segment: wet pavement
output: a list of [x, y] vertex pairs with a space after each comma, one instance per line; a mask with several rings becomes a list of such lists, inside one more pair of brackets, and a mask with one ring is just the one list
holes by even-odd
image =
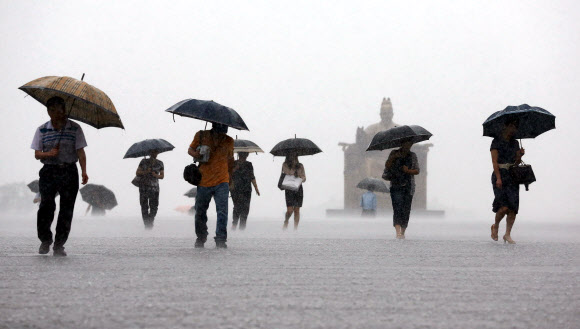
[[[0, 328], [578, 328], [580, 314], [580, 226], [568, 223], [546, 225], [539, 223], [517, 222], [513, 235], [518, 245], [506, 245], [489, 239], [489, 226], [487, 222], [466, 223], [442, 219], [412, 219], [406, 241], [396, 240], [388, 219], [304, 219], [298, 231], [281, 231], [281, 223], [270, 220], [250, 220], [246, 232], [230, 231], [228, 250], [217, 250], [213, 241], [207, 241], [205, 249], [193, 249], [193, 222], [184, 218], [158, 219], [154, 231], [145, 231], [137, 218], [85, 218], [75, 220], [67, 247], [68, 257], [61, 258], [36, 254], [39, 244], [35, 236], [34, 218], [3, 216], [0, 221]], [[210, 230], [215, 227], [215, 221], [209, 221]]]

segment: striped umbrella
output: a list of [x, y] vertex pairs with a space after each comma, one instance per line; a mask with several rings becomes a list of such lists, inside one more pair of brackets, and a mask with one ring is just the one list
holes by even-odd
[[66, 112], [68, 118], [80, 121], [92, 126], [98, 129], [108, 127], [113, 127], [124, 128], [119, 116], [111, 100], [103, 91], [80, 80], [69, 77], [47, 76], [29, 82], [19, 88], [41, 103], [46, 106], [47, 101], [54, 96], [62, 97], [66, 103]]
[[264, 152], [258, 145], [253, 142], [248, 140], [236, 139], [234, 142], [234, 153], [244, 152], [248, 153], [257, 152], [264, 153]]

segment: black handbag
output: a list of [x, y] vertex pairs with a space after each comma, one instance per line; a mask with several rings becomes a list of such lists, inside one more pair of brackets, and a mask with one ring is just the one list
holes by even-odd
[[520, 165], [515, 165], [511, 166], [508, 170], [511, 177], [515, 184], [524, 184], [526, 191], [530, 190], [528, 185], [536, 181], [535, 175], [532, 169], [532, 166], [522, 162]]
[[139, 187], [140, 187], [142, 179], [142, 176], [135, 176], [135, 177], [131, 182], [134, 186]]
[[194, 163], [187, 165], [184, 169], [183, 175], [184, 179], [185, 180], [189, 183], [196, 186], [201, 182], [202, 176], [198, 166]]
[[[198, 166], [194, 163], [188, 165], [184, 168], [183, 175], [184, 180], [191, 184], [195, 186], [198, 186], [201, 181], [202, 177], [202, 175], [200, 171]], [[200, 146], [203, 141], [204, 133], [203, 131], [200, 131]], [[194, 160], [195, 162], [195, 157]]]

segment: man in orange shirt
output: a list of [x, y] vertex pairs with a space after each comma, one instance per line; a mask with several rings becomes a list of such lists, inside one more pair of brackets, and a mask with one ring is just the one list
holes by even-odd
[[195, 207], [196, 212], [195, 217], [195, 229], [197, 237], [195, 244], [195, 248], [203, 248], [208, 236], [207, 217], [207, 210], [212, 197], [213, 197], [216, 204], [217, 217], [216, 234], [215, 238], [216, 248], [226, 248], [228, 211], [229, 184], [234, 164], [233, 150], [234, 146], [234, 140], [226, 134], [229, 126], [212, 122], [212, 129], [208, 131], [198, 131], [195, 136], [188, 150], [188, 154], [197, 159], [206, 158], [203, 153], [207, 153], [204, 147], [200, 152], [199, 146], [207, 146], [209, 150], [209, 159], [205, 162], [200, 163], [199, 169], [202, 175], [201, 183], [198, 186]]

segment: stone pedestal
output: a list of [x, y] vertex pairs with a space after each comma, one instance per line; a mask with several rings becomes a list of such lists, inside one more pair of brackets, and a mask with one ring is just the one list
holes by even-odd
[[[366, 191], [355, 187], [361, 180], [367, 177], [371, 177], [381, 179], [385, 163], [391, 150], [379, 151], [372, 151], [366, 152], [365, 150], [368, 145], [358, 143], [346, 146], [342, 145], [344, 148], [344, 205], [345, 209], [360, 208], [361, 195]], [[417, 154], [420, 170], [420, 174], [415, 176], [416, 190], [413, 200], [412, 209], [427, 209], [427, 157], [429, 149], [433, 144], [418, 144], [413, 146], [411, 150]], [[377, 193], [377, 207], [380, 209], [392, 209], [390, 195], [383, 193]]]

